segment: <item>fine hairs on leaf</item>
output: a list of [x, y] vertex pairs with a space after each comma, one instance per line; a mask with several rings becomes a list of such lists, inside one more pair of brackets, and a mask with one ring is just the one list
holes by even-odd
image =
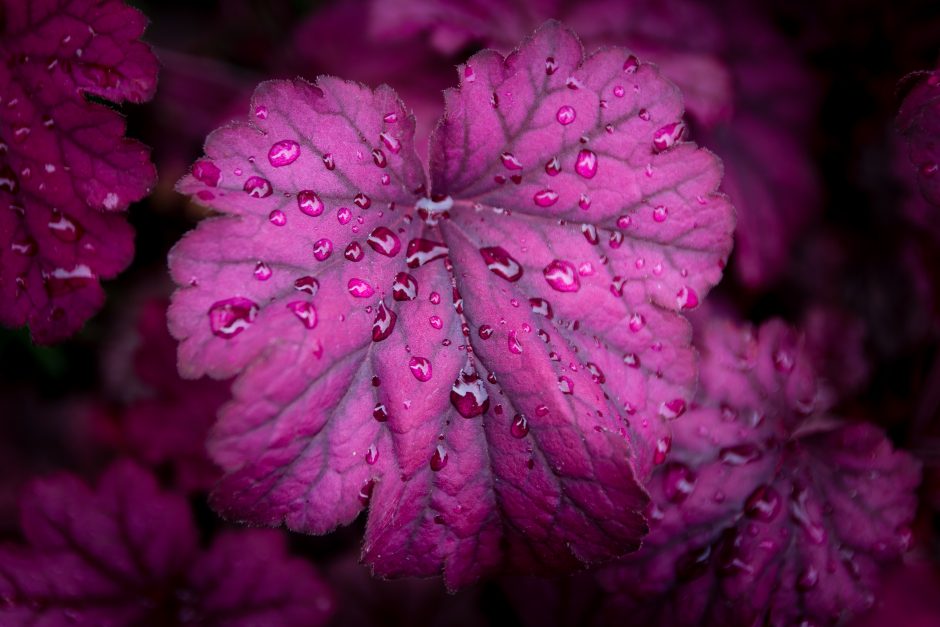
[[493, 572], [564, 573], [636, 550], [646, 532], [644, 482], [665, 458], [670, 421], [685, 412], [697, 374], [690, 327], [680, 311], [695, 308], [720, 277], [731, 247], [734, 211], [718, 190], [722, 169], [716, 156], [686, 140], [681, 94], [655, 68], [624, 49], [608, 48], [586, 57], [577, 36], [556, 22], [548, 22], [507, 56], [491, 51], [479, 52], [458, 68], [459, 86], [445, 92], [446, 112], [432, 134], [427, 169], [415, 152], [413, 117], [389, 87], [372, 88], [330, 77], [262, 83], [252, 99], [248, 118], [215, 131], [179, 190], [218, 213], [183, 238], [170, 254], [170, 272], [178, 285], [168, 316], [184, 376], [236, 377], [232, 401], [223, 408], [210, 439], [210, 452], [226, 473], [211, 497], [215, 509], [230, 519], [324, 534], [368, 511], [362, 559], [380, 576], [441, 575], [452, 590]]

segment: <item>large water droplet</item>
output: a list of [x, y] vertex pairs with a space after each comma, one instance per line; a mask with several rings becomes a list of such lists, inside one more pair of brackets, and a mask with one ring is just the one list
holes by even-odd
[[243, 188], [248, 195], [253, 198], [264, 198], [269, 196], [274, 192], [270, 182], [266, 179], [258, 176], [252, 176], [245, 181]]
[[508, 281], [513, 282], [517, 281], [523, 276], [523, 268], [504, 248], [498, 247], [488, 247], [480, 249], [480, 253], [489, 270], [498, 276]]
[[448, 254], [449, 250], [445, 244], [421, 238], [411, 239], [407, 246], [406, 254], [406, 262], [409, 268], [416, 268], [424, 265], [434, 260], [442, 258]]
[[353, 297], [360, 298], [368, 298], [374, 295], [375, 291], [373, 287], [366, 281], [360, 278], [353, 277], [348, 280], [347, 287], [348, 291]]
[[375, 228], [369, 236], [367, 241], [370, 247], [375, 251], [387, 257], [393, 257], [399, 253], [401, 249], [401, 244], [397, 235], [385, 226], [380, 226]]
[[432, 366], [429, 360], [423, 357], [414, 356], [410, 358], [408, 366], [411, 372], [416, 379], [421, 382], [426, 382], [430, 380], [432, 376]]
[[596, 153], [587, 149], [582, 149], [578, 154], [576, 161], [575, 168], [576, 172], [583, 177], [588, 179], [592, 178], [596, 175], [598, 168], [598, 159]]
[[325, 205], [316, 193], [310, 190], [303, 190], [297, 193], [296, 201], [300, 211], [309, 216], [316, 217], [321, 215], [325, 209]]
[[274, 143], [269, 150], [268, 155], [268, 160], [273, 167], [281, 167], [289, 165], [298, 159], [300, 155], [300, 147], [299, 143], [293, 140], [286, 139]]
[[391, 335], [394, 330], [397, 319], [395, 312], [387, 308], [383, 301], [379, 305], [377, 309], [377, 314], [372, 326], [372, 338], [373, 342], [377, 342], [385, 340]]
[[294, 314], [303, 324], [308, 329], [312, 329], [316, 327], [318, 320], [316, 309], [313, 304], [307, 301], [294, 301], [287, 304], [287, 308], [291, 310]]
[[489, 397], [483, 382], [477, 374], [462, 370], [455, 381], [450, 394], [450, 402], [464, 418], [471, 418], [486, 413], [489, 407]]
[[215, 302], [210, 308], [208, 314], [211, 329], [214, 335], [224, 339], [230, 339], [247, 329], [257, 316], [260, 307], [254, 302], [244, 297], [235, 297]]
[[364, 210], [371, 208], [371, 198], [365, 194], [360, 192], [355, 195], [353, 201], [355, 205]]
[[555, 259], [546, 266], [543, 270], [543, 274], [550, 287], [560, 292], [577, 292], [580, 288], [580, 280], [575, 266], [568, 261]]

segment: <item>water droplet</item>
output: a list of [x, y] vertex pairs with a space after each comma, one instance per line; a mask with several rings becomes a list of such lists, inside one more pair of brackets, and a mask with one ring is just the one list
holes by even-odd
[[517, 355], [522, 354], [523, 348], [514, 329], [508, 332], [508, 338], [507, 342], [508, 346], [508, 350], [512, 353]]
[[355, 205], [364, 210], [371, 207], [371, 201], [370, 197], [365, 194], [360, 192], [355, 195], [353, 201]]
[[432, 471], [437, 472], [443, 469], [447, 465], [448, 457], [446, 449], [441, 445], [437, 445], [434, 452], [430, 458], [429, 465]]
[[735, 466], [742, 466], [757, 461], [762, 458], [762, 452], [755, 444], [746, 443], [742, 444], [723, 448], [719, 451], [719, 460], [726, 465]]
[[378, 304], [376, 316], [372, 326], [372, 338], [373, 342], [377, 342], [385, 340], [391, 335], [394, 330], [397, 319], [396, 313], [386, 307], [383, 300]]
[[554, 157], [545, 163], [545, 172], [550, 176], [555, 176], [559, 174], [561, 170], [560, 162], [557, 157]]
[[397, 301], [409, 301], [413, 300], [417, 297], [418, 287], [416, 280], [410, 274], [403, 272], [398, 272], [392, 286], [393, 298]]
[[614, 96], [618, 98], [622, 98], [624, 96], [625, 92], [624, 88], [622, 85], [618, 85], [613, 88], [613, 92]]
[[576, 118], [576, 112], [574, 108], [569, 105], [563, 105], [558, 110], [556, 114], [556, 120], [564, 126], [566, 126], [574, 122]]
[[668, 213], [667, 208], [661, 205], [654, 207], [652, 214], [653, 220], [658, 223], [662, 223], [666, 220]]
[[632, 224], [632, 220], [631, 216], [627, 215], [622, 215], [618, 217], [616, 224], [618, 228], [623, 229], [627, 229]]
[[211, 330], [215, 336], [225, 339], [230, 339], [247, 329], [257, 316], [259, 308], [255, 302], [242, 297], [235, 297], [215, 302], [210, 308], [208, 314]]
[[686, 465], [679, 463], [670, 463], [665, 468], [663, 482], [663, 487], [664, 493], [668, 501], [677, 504], [683, 502], [694, 490], [697, 479], [697, 475]]
[[596, 175], [598, 167], [598, 161], [596, 153], [587, 149], [582, 149], [577, 156], [575, 167], [576, 172], [583, 177], [590, 179]]
[[687, 310], [692, 309], [698, 306], [699, 302], [697, 294], [693, 288], [684, 285], [677, 293], [676, 297], [676, 301], [678, 308]]
[[817, 585], [819, 578], [819, 574], [817, 569], [813, 565], [809, 565], [800, 574], [797, 581], [797, 588], [801, 591], [805, 592], [811, 590]]
[[481, 339], [486, 340], [492, 336], [494, 332], [493, 328], [489, 325], [484, 324], [480, 326], [478, 330], [478, 334]]
[[375, 148], [377, 149], [373, 149], [372, 154], [373, 161], [375, 165], [381, 168], [385, 168], [387, 165], [387, 159], [384, 153], [381, 149]]
[[577, 292], [580, 288], [580, 280], [576, 269], [570, 262], [562, 260], [555, 259], [546, 266], [543, 270], [543, 274], [550, 287], [560, 292]]
[[504, 167], [509, 170], [522, 170], [523, 166], [521, 162], [511, 153], [507, 152], [503, 152], [501, 155], [501, 160]]
[[660, 465], [664, 463], [671, 449], [672, 442], [671, 437], [667, 435], [657, 440], [653, 460], [654, 465]]
[[501, 247], [488, 247], [479, 249], [480, 253], [489, 270], [501, 278], [511, 282], [519, 281], [523, 274], [523, 268], [506, 250]]
[[377, 403], [374, 408], [373, 412], [373, 416], [376, 421], [381, 422], [385, 422], [389, 419], [389, 415], [385, 406], [383, 403]]
[[940, 168], [937, 163], [932, 161], [928, 161], [921, 165], [920, 168], [921, 175], [927, 178], [930, 178], [934, 177]]
[[322, 155], [322, 160], [326, 168], [331, 171], [335, 169], [336, 165], [335, 164], [335, 160], [331, 153], [326, 153]]
[[265, 120], [268, 115], [268, 108], [262, 105], [260, 105], [255, 108], [255, 117], [261, 120]]
[[646, 322], [645, 317], [638, 313], [633, 313], [629, 319], [628, 323], [628, 327], [632, 332], [636, 333], [642, 330], [645, 326]]
[[344, 252], [344, 256], [348, 261], [355, 262], [361, 261], [364, 257], [364, 250], [358, 242], [352, 241], [346, 248]]
[[304, 325], [308, 329], [312, 329], [316, 327], [318, 320], [316, 310], [313, 304], [307, 301], [294, 301], [287, 304], [287, 308], [291, 310], [294, 314]]
[[561, 392], [568, 395], [573, 394], [574, 384], [570, 378], [566, 376], [560, 376], [558, 379], [558, 387]]
[[357, 496], [358, 499], [363, 506], [368, 506], [373, 492], [375, 483], [374, 480], [368, 479], [362, 486]]
[[421, 238], [411, 239], [407, 246], [406, 255], [406, 262], [409, 268], [417, 268], [426, 264], [434, 260], [442, 258], [448, 254], [449, 250], [445, 244]]
[[313, 252], [315, 259], [322, 262], [329, 258], [333, 251], [333, 244], [331, 240], [327, 238], [321, 238], [314, 243]]
[[265, 281], [271, 278], [273, 274], [272, 269], [263, 262], [259, 261], [256, 265], [253, 272], [255, 278], [260, 281]]
[[609, 240], [609, 247], [614, 250], [619, 249], [622, 244], [624, 240], [624, 236], [622, 232], [615, 231], [610, 233]]
[[489, 407], [489, 400], [487, 391], [482, 381], [477, 374], [462, 370], [453, 385], [450, 395], [451, 403], [464, 418], [471, 418], [486, 413]]
[[318, 292], [319, 286], [318, 280], [311, 276], [302, 276], [294, 281], [294, 286], [296, 290], [309, 294], [310, 296], [314, 296]]
[[600, 367], [592, 362], [587, 362], [584, 367], [590, 372], [593, 383], [602, 384], [606, 383], [606, 378], [603, 372]]
[[636, 56], [630, 54], [623, 65], [623, 71], [627, 74], [634, 74], [637, 70], [640, 64]]
[[31, 132], [30, 128], [26, 126], [15, 126], [13, 129], [13, 139], [15, 143], [20, 144], [24, 143], [28, 137]]
[[268, 160], [273, 167], [283, 167], [291, 164], [299, 158], [300, 154], [300, 147], [299, 143], [293, 140], [286, 139], [274, 143], [269, 150], [268, 155]]
[[553, 75], [557, 71], [558, 65], [554, 57], [550, 56], [546, 58], [545, 69], [546, 75]]
[[789, 373], [793, 371], [795, 367], [795, 357], [791, 351], [783, 349], [779, 349], [773, 353], [773, 361], [775, 369], [780, 372]]
[[524, 414], [516, 413], [510, 427], [510, 432], [513, 437], [519, 439], [525, 438], [529, 431], [529, 427], [528, 422]]
[[76, 222], [67, 217], [58, 211], [54, 210], [50, 219], [47, 225], [52, 234], [58, 239], [64, 242], [74, 242], [81, 238], [84, 232], [81, 226]]
[[340, 207], [337, 211], [337, 221], [342, 225], [346, 225], [351, 221], [352, 215], [350, 210], [346, 207]]
[[659, 410], [659, 415], [666, 420], [671, 420], [677, 418], [686, 412], [686, 403], [682, 398], [677, 398], [661, 403]]
[[275, 209], [271, 211], [268, 218], [270, 223], [276, 226], [284, 226], [287, 221], [286, 215], [280, 210]]
[[597, 245], [599, 242], [599, 238], [597, 230], [595, 226], [586, 222], [581, 225], [581, 231], [588, 243], [592, 245]]
[[11, 251], [22, 256], [29, 257], [35, 256], [38, 251], [38, 247], [34, 239], [28, 236], [21, 241], [15, 241], [11, 242]]
[[642, 120], [644, 121], [648, 121], [652, 118], [648, 110], [644, 108], [641, 108], [638, 113], [638, 117]]
[[653, 147], [656, 152], [660, 152], [665, 150], [685, 138], [686, 130], [686, 125], [681, 121], [677, 121], [666, 125], [654, 132], [653, 139]]
[[314, 217], [320, 216], [326, 207], [317, 194], [309, 190], [303, 190], [297, 193], [296, 201], [300, 211], [309, 216]]
[[756, 488], [746, 500], [744, 508], [745, 514], [750, 518], [767, 522], [773, 520], [777, 515], [781, 508], [781, 499], [779, 494], [776, 489], [769, 485], [763, 485]]
[[414, 356], [411, 357], [408, 365], [411, 372], [416, 379], [421, 382], [426, 382], [430, 380], [432, 376], [432, 367], [430, 361], [423, 357]]
[[252, 176], [245, 181], [243, 188], [248, 195], [253, 198], [264, 198], [269, 196], [273, 193], [273, 189], [270, 183], [267, 179], [257, 176]]
[[533, 314], [534, 313], [544, 316], [550, 320], [553, 319], [553, 311], [551, 305], [547, 300], [540, 298], [530, 298], [529, 301]]
[[827, 533], [824, 527], [820, 524], [812, 520], [807, 506], [807, 502], [809, 495], [807, 489], [802, 487], [794, 487], [794, 491], [790, 501], [790, 509], [791, 517], [801, 526], [810, 542], [819, 545], [823, 544], [827, 538]]
[[378, 136], [387, 149], [394, 154], [398, 154], [401, 149], [401, 144], [399, 140], [387, 132], [383, 132]]
[[385, 226], [380, 226], [375, 228], [369, 236], [367, 241], [370, 247], [378, 253], [388, 257], [393, 257], [399, 253], [401, 249], [401, 245], [400, 240], [397, 235]]
[[677, 559], [676, 564], [676, 578], [683, 583], [692, 581], [699, 578], [708, 572], [708, 568], [711, 561], [712, 551], [711, 545], [706, 545], [702, 547], [689, 550]]
[[590, 209], [591, 205], [591, 201], [590, 197], [583, 193], [579, 196], [579, 206], [582, 210], [586, 211]]
[[193, 177], [208, 186], [213, 187], [217, 187], [221, 179], [221, 171], [213, 162], [206, 160], [200, 160], [195, 163], [192, 168]]
[[355, 277], [348, 279], [347, 287], [348, 291], [353, 297], [360, 298], [368, 298], [375, 294], [375, 290], [369, 283], [362, 279]]
[[368, 465], [374, 465], [377, 461], [379, 457], [379, 453], [377, 448], [375, 444], [371, 444], [368, 449], [364, 457]]
[[548, 207], [553, 205], [558, 201], [559, 197], [558, 193], [550, 189], [543, 189], [536, 192], [533, 196], [533, 200], [535, 204], [541, 207]]

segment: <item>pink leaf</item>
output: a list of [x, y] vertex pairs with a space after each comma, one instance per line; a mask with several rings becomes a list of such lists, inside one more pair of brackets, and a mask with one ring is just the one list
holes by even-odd
[[272, 531], [223, 532], [206, 552], [198, 548], [197, 532], [184, 497], [161, 491], [152, 476], [128, 462], [120, 462], [105, 473], [94, 491], [70, 474], [37, 481], [26, 491], [22, 507], [22, 527], [28, 546], [0, 546], [0, 593], [6, 603], [0, 608], [0, 620], [5, 624], [83, 625], [169, 623], [245, 625], [270, 624], [324, 625], [333, 607], [330, 591], [307, 563], [287, 555], [282, 536]]
[[0, 53], [7, 60], [0, 71], [0, 201], [5, 207], [0, 222], [0, 322], [12, 326], [28, 324], [36, 341], [53, 342], [71, 335], [103, 304], [104, 295], [98, 280], [116, 276], [132, 257], [133, 233], [120, 212], [150, 191], [156, 177], [146, 147], [124, 137], [124, 119], [107, 106], [90, 102], [86, 97], [90, 95], [116, 102], [143, 102], [151, 97], [155, 88], [157, 64], [149, 48], [138, 40], [146, 24], [145, 16], [117, 1], [70, 0], [63, 3], [44, 0], [36, 2], [3, 2], [4, 17]]
[[702, 370], [702, 389], [690, 413], [675, 425], [668, 462], [654, 476], [649, 486], [655, 503], [650, 512], [653, 529], [642, 551], [601, 575], [602, 582], [625, 608], [642, 603], [648, 624], [770, 624], [829, 623], [869, 607], [876, 592], [880, 565], [909, 548], [920, 465], [908, 454], [894, 450], [882, 431], [866, 423], [844, 423], [818, 416], [805, 419], [806, 397], [816, 389], [814, 372], [798, 335], [780, 321], [770, 321], [757, 329], [713, 322], [705, 328]]
[[[169, 264], [179, 289], [170, 310], [171, 330], [180, 340], [180, 362], [184, 375], [240, 376], [211, 441], [212, 454], [228, 473], [215, 494], [215, 506], [230, 517], [320, 534], [351, 521], [369, 504], [364, 557], [380, 575], [443, 575], [452, 588], [499, 569], [559, 572], [635, 550], [645, 526], [640, 511], [647, 498], [637, 480], [649, 475], [668, 420], [682, 414], [696, 372], [687, 324], [676, 310], [694, 307], [716, 281], [729, 251], [733, 211], [717, 189], [721, 170], [714, 156], [682, 140], [680, 95], [654, 68], [615, 48], [586, 59], [573, 33], [550, 22], [506, 59], [490, 51], [475, 56], [459, 69], [462, 85], [445, 93], [448, 110], [432, 138], [430, 191], [413, 144], [414, 121], [392, 92], [322, 77], [315, 86], [300, 81], [264, 83], [251, 104], [252, 121], [220, 129], [208, 138], [205, 158], [179, 188], [225, 216], [205, 221], [173, 250]], [[297, 141], [301, 153], [290, 166], [273, 166], [267, 156], [272, 144]], [[262, 281], [253, 272], [260, 262], [273, 272]], [[547, 57], [554, 57], [558, 72], [545, 73]], [[557, 159], [560, 172], [547, 171], [544, 164]], [[656, 146], [663, 128], [672, 139]]]
[[923, 72], [908, 77], [907, 81], [909, 90], [903, 102], [896, 122], [900, 132], [908, 141], [910, 163], [916, 171], [918, 183], [925, 198], [935, 206], [940, 206], [940, 70], [930, 72]]

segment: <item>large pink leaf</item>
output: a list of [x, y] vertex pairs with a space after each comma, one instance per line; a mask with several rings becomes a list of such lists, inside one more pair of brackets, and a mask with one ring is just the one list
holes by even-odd
[[157, 63], [148, 47], [138, 40], [147, 24], [143, 15], [116, 0], [82, 0], [21, 2], [5, 0], [0, 4], [2, 19], [0, 79], [0, 203], [5, 207], [0, 218], [0, 322], [12, 326], [28, 324], [36, 341], [51, 342], [70, 336], [103, 304], [104, 295], [98, 279], [115, 277], [131, 260], [134, 234], [120, 212], [149, 192], [156, 178], [146, 147], [124, 137], [124, 119], [109, 107], [85, 99], [90, 95], [118, 103], [126, 101], [138, 103], [150, 98], [155, 90]]
[[906, 79], [909, 90], [902, 104], [897, 121], [899, 131], [908, 140], [910, 162], [916, 170], [919, 186], [925, 198], [935, 206], [940, 206], [940, 126], [940, 70], [912, 75]]
[[682, 414], [695, 374], [688, 324], [676, 311], [694, 307], [716, 281], [729, 251], [733, 214], [725, 198], [715, 193], [721, 172], [716, 157], [683, 141], [682, 106], [678, 90], [626, 51], [613, 48], [586, 59], [573, 33], [550, 22], [508, 58], [481, 52], [459, 68], [461, 86], [446, 93], [447, 113], [432, 137], [430, 192], [413, 144], [414, 121], [388, 87], [373, 89], [331, 78], [262, 84], [251, 104], [251, 121], [216, 130], [181, 189], [225, 216], [205, 221], [170, 253], [171, 271], [179, 286], [169, 315], [184, 375], [240, 376], [211, 441], [213, 456], [228, 473], [214, 495], [216, 508], [234, 518], [321, 534], [351, 521], [371, 502], [363, 556], [382, 575], [440, 573], [453, 588], [496, 569], [562, 571], [634, 550], [646, 527], [640, 512], [647, 499], [637, 480], [649, 475], [667, 440], [666, 420]]
[[845, 423], [819, 416], [805, 418], [817, 391], [812, 364], [799, 336], [780, 321], [770, 321], [758, 330], [713, 322], [705, 329], [701, 393], [685, 418], [675, 424], [669, 461], [656, 472], [649, 486], [655, 503], [651, 510], [653, 529], [641, 552], [601, 574], [602, 583], [614, 594], [608, 612], [641, 611], [644, 624], [683, 625], [828, 624], [869, 607], [877, 590], [879, 565], [909, 547], [920, 465], [908, 454], [894, 450], [880, 429], [864, 423]]
[[267, 529], [219, 534], [210, 548], [201, 552], [189, 505], [182, 496], [160, 490], [152, 476], [128, 462], [120, 462], [107, 471], [94, 491], [71, 474], [38, 480], [26, 491], [21, 510], [23, 532], [29, 546], [0, 546], [0, 623], [12, 625], [129, 625], [133, 624], [324, 625], [334, 606], [331, 593], [309, 564], [288, 555], [281, 535]]

